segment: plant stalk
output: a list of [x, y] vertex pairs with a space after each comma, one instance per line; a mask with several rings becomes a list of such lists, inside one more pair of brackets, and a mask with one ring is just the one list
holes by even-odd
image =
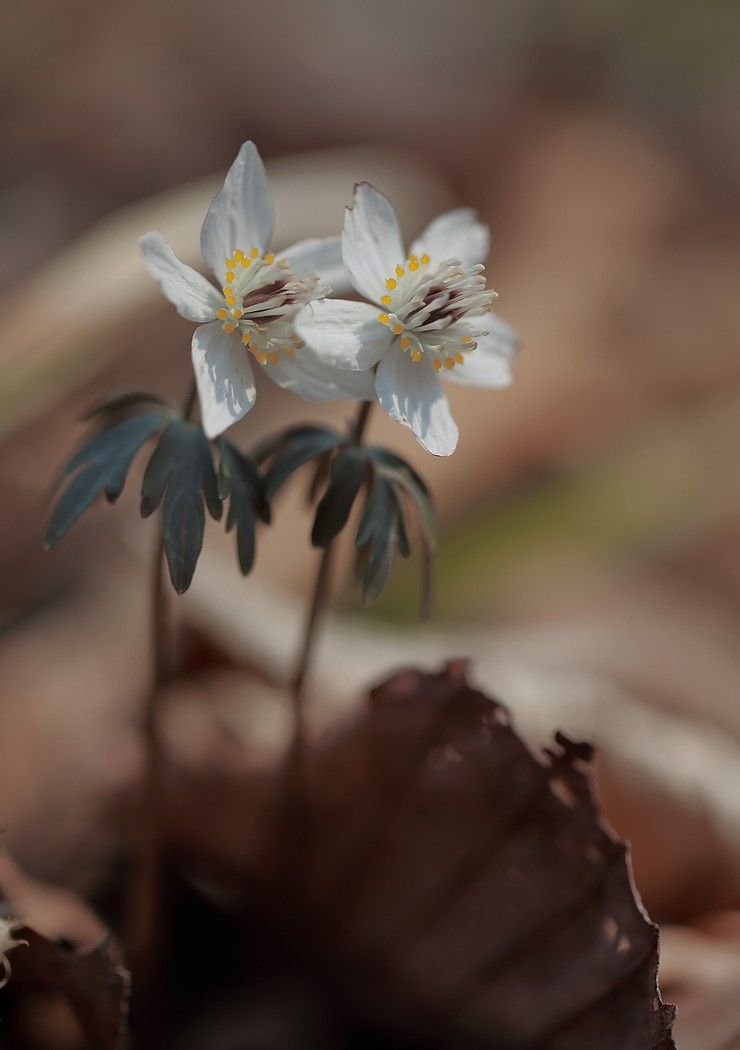
[[[296, 735], [303, 736], [305, 716], [305, 687], [313, 656], [319, 629], [327, 603], [330, 587], [331, 568], [334, 549], [334, 540], [323, 549], [320, 557], [296, 667], [291, 683], [291, 687], [295, 725], [294, 730]], [[362, 401], [351, 431], [350, 442], [355, 445], [361, 445], [368, 424], [373, 402]]]
[[[163, 830], [163, 791], [164, 757], [160, 729], [160, 701], [163, 689], [172, 675], [170, 660], [170, 630], [164, 570], [164, 546], [160, 530], [157, 536], [150, 565], [150, 642], [152, 666], [150, 684], [144, 710], [142, 733], [144, 748], [144, 765], [138, 815], [139, 841], [131, 875], [129, 901], [128, 954], [133, 975], [133, 1018], [141, 1046], [157, 1046], [158, 1018], [163, 1016], [162, 987], [163, 946], [166, 938], [164, 882], [165, 844]], [[182, 417], [188, 421], [192, 416], [197, 402], [197, 389], [193, 381], [182, 407]]]

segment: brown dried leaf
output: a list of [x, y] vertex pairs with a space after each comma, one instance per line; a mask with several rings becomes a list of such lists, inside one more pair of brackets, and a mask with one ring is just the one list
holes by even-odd
[[352, 728], [310, 754], [304, 818], [305, 911], [336, 977], [360, 1009], [434, 1045], [568, 1048], [597, 1046], [602, 1050], [669, 1050], [674, 1009], [662, 1003], [657, 988], [658, 934], [636, 897], [625, 847], [604, 824], [592, 791], [591, 747], [560, 736], [542, 762], [531, 755], [510, 726], [506, 710], [466, 684], [462, 665], [453, 665], [441, 674], [402, 673], [372, 692], [369, 707]]
[[11, 959], [13, 987], [28, 986], [58, 993], [67, 999], [87, 1044], [100, 1050], [119, 1050], [124, 1043], [128, 1011], [129, 974], [116, 960], [110, 934], [83, 901], [71, 892], [44, 884], [25, 876], [6, 855], [0, 858], [0, 893], [10, 903], [6, 907], [21, 918], [26, 925], [18, 927], [15, 937], [28, 943], [13, 950]]

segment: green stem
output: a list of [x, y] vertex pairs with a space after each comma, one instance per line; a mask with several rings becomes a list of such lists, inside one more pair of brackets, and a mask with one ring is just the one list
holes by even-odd
[[[165, 855], [163, 827], [163, 787], [164, 757], [160, 729], [160, 701], [163, 689], [171, 675], [169, 640], [168, 606], [164, 572], [164, 543], [159, 529], [153, 552], [150, 570], [150, 642], [152, 658], [152, 673], [143, 716], [142, 731], [144, 750], [144, 767], [139, 805], [139, 840], [130, 883], [128, 946], [134, 981], [134, 1017], [142, 1046], [157, 1046], [157, 1017], [163, 1014], [161, 996], [163, 950], [163, 863]], [[182, 407], [182, 418], [191, 419], [197, 403], [197, 389], [193, 381]]]
[[[306, 621], [298, 660], [291, 684], [296, 734], [302, 736], [304, 728], [305, 686], [313, 655], [319, 628], [329, 595], [334, 544], [332, 541], [324, 548], [320, 557], [314, 584], [309, 611]], [[351, 431], [350, 443], [361, 446], [368, 423], [373, 402], [362, 402]]]

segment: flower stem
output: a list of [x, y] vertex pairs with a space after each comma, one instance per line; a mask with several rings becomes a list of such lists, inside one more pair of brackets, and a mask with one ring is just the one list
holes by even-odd
[[[330, 542], [323, 550], [319, 562], [308, 615], [305, 626], [298, 662], [291, 683], [296, 734], [302, 735], [304, 728], [305, 686], [312, 659], [319, 627], [327, 601], [329, 590], [334, 543]], [[362, 401], [351, 431], [350, 444], [361, 445], [368, 422], [373, 402]]]
[[[285, 866], [284, 876], [295, 895], [299, 891], [304, 841], [307, 834], [306, 822], [301, 801], [301, 784], [306, 731], [305, 718], [306, 685], [314, 655], [319, 631], [330, 593], [331, 573], [334, 551], [334, 540], [323, 549], [319, 561], [295, 672], [290, 683], [293, 717], [293, 734], [286, 758], [283, 801], [283, 831], [285, 838], [282, 851], [277, 851]], [[368, 424], [373, 402], [362, 402], [352, 426], [349, 441], [356, 446], [361, 444]]]
[[[169, 645], [170, 636], [167, 599], [163, 569], [164, 545], [160, 530], [157, 536], [150, 565], [150, 639], [152, 666], [150, 684], [143, 715], [142, 732], [144, 748], [144, 765], [138, 815], [139, 841], [130, 881], [128, 947], [133, 976], [133, 1017], [142, 1046], [156, 1046], [157, 1017], [162, 1016], [161, 987], [164, 907], [163, 881], [164, 841], [162, 819], [164, 757], [159, 722], [161, 693], [171, 676]], [[197, 391], [194, 381], [182, 406], [182, 417], [187, 420], [192, 417], [196, 405]]]

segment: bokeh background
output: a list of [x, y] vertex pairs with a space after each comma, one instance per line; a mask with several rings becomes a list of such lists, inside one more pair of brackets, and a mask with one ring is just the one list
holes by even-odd
[[[90, 891], [121, 846], [120, 803], [135, 785], [140, 757], [135, 721], [146, 680], [144, 567], [151, 538], [130, 491], [118, 510], [98, 509], [52, 556], [41, 552], [41, 536], [52, 477], [79, 434], [79, 413], [99, 396], [134, 386], [181, 397], [189, 376], [189, 328], [161, 301], [136, 256], [137, 236], [159, 227], [193, 263], [203, 209], [243, 139], [255, 139], [273, 175], [281, 243], [338, 228], [355, 179], [369, 178], [395, 198], [409, 235], [448, 205], [472, 203], [493, 229], [488, 274], [523, 342], [512, 389], [488, 394], [454, 387], [449, 396], [463, 435], [456, 456], [443, 462], [424, 455], [408, 434], [376, 414], [371, 437], [395, 446], [421, 469], [437, 499], [442, 529], [435, 618], [423, 628], [416, 624], [416, 569], [403, 564], [379, 606], [363, 614], [342, 565], [336, 583], [341, 616], [329, 626], [316, 672], [318, 719], [333, 717], [362, 687], [400, 664], [470, 655], [475, 677], [509, 704], [528, 739], [542, 743], [557, 725], [599, 742], [601, 792], [610, 821], [633, 842], [637, 883], [653, 915], [666, 924], [664, 992], [682, 1002], [683, 1045], [705, 1050], [740, 1024], [740, 746], [740, 485], [740, 380], [738, 47], [740, 12], [732, 2], [485, 2], [481, 0], [285, 0], [281, 5], [173, 0], [119, 4], [29, 0], [5, 8], [0, 39], [0, 354], [4, 363], [0, 397], [0, 818], [9, 848], [33, 873]], [[287, 674], [313, 560], [300, 484], [278, 507], [277, 526], [262, 538], [257, 574], [244, 582], [236, 573], [231, 543], [213, 528], [191, 594], [176, 606], [183, 641], [266, 678]], [[342, 421], [343, 406], [308, 406], [264, 382], [256, 409], [234, 434], [245, 448], [276, 426], [306, 417]], [[229, 678], [208, 695], [228, 733], [241, 732], [244, 689]]]

